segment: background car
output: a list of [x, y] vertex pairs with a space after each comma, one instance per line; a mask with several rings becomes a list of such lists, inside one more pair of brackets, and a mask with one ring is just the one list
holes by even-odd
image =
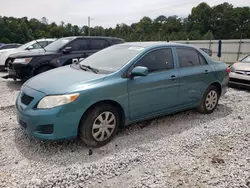
[[0, 51], [5, 49], [9, 49], [16, 48], [20, 47], [22, 44], [12, 43], [8, 44], [5, 44], [1, 46], [0, 47]]
[[228, 75], [230, 70], [224, 62], [215, 62], [203, 51], [187, 45], [171, 43], [142, 42], [140, 43], [127, 43], [115, 45], [100, 51], [77, 63], [52, 70], [36, 76], [25, 82], [16, 101], [17, 113], [17, 119], [21, 126], [32, 136], [45, 140], [53, 140], [73, 138], [79, 135], [82, 140], [88, 145], [92, 147], [97, 147], [107, 144], [112, 138], [120, 126], [126, 125], [179, 111], [196, 108], [202, 113], [208, 114], [214, 111], [218, 103], [219, 98], [225, 94], [228, 82]]
[[205, 48], [199, 48], [210, 56], [212, 56], [212, 50]]
[[235, 86], [247, 88], [250, 88], [250, 54], [248, 55], [242, 59], [230, 66], [231, 72], [229, 76], [229, 85], [231, 86]]
[[71, 62], [77, 62], [81, 59], [85, 58], [97, 52], [98, 51], [110, 46], [121, 43], [125, 43], [123, 39], [111, 37], [100, 37], [96, 36], [90, 37], [84, 37], [78, 36], [80, 37], [67, 37], [59, 39], [44, 48], [44, 51], [22, 52], [23, 53], [13, 54], [9, 59], [9, 71], [7, 77], [3, 78], [9, 78], [26, 80], [33, 76], [52, 69], [58, 67], [68, 65], [73, 63]]
[[15, 53], [22, 52], [28, 50], [37, 50], [42, 48], [55, 41], [57, 39], [37, 39], [22, 45], [20, 47], [12, 49], [6, 49], [0, 50], [0, 70], [6, 69], [7, 67], [8, 59], [10, 55]]

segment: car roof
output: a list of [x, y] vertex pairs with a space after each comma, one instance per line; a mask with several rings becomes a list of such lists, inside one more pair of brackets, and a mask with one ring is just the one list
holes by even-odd
[[163, 47], [167, 46], [166, 47], [176, 46], [185, 47], [192, 47], [196, 48], [194, 46], [185, 44], [176, 43], [172, 42], [167, 42], [161, 41], [157, 42], [154, 41], [150, 42], [128, 42], [121, 44], [118, 45], [128, 45], [140, 47], [147, 48]]
[[[125, 39], [115, 37], [111, 37], [101, 36], [72, 36], [72, 37], [79, 38], [91, 38], [95, 39], [96, 38], [101, 39], [99, 38], [104, 39], [116, 39], [123, 40]], [[68, 38], [68, 37], [62, 37], [64, 38]], [[69, 39], [70, 38], [71, 38], [70, 36]]]

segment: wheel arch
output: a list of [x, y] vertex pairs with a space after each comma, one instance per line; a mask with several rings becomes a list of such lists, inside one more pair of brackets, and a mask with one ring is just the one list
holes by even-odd
[[78, 128], [79, 128], [82, 118], [91, 110], [95, 107], [99, 105], [105, 104], [109, 104], [115, 107], [118, 111], [119, 115], [121, 119], [121, 126], [123, 126], [125, 122], [125, 113], [124, 109], [121, 104], [114, 100], [106, 99], [107, 100], [102, 100], [94, 103], [90, 106], [87, 109], [83, 114], [79, 123]]
[[53, 68], [57, 68], [51, 64], [47, 62], [45, 63], [39, 64], [38, 66], [34, 67], [33, 71], [33, 75], [36, 75], [37, 71], [42, 68], [45, 67], [49, 67], [53, 69]]
[[222, 92], [222, 87], [220, 83], [218, 82], [214, 82], [209, 85], [210, 86], [214, 86], [218, 89], [220, 97]]

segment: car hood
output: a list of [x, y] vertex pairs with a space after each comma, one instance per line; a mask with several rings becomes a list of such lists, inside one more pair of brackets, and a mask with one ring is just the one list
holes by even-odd
[[250, 71], [250, 63], [242, 63], [239, 62], [235, 63], [232, 65], [235, 70], [244, 71]]
[[12, 52], [16, 53], [14, 52], [18, 49], [17, 48], [13, 48], [11, 49], [6, 49], [0, 50], [0, 53]]
[[97, 83], [101, 82], [106, 76], [106, 74], [96, 74], [92, 72], [77, 69], [73, 68], [69, 66], [66, 66], [58, 68], [45, 72], [34, 77], [27, 81], [27, 82], [23, 85], [44, 93], [47, 95], [62, 94], [76, 92], [86, 89], [92, 86]]
[[19, 51], [12, 53], [11, 52], [10, 58], [22, 58], [33, 57], [37, 56], [48, 55], [55, 54], [55, 52], [46, 52], [42, 49], [36, 49], [38, 50], [33, 50], [29, 51], [25, 50], [23, 51]]

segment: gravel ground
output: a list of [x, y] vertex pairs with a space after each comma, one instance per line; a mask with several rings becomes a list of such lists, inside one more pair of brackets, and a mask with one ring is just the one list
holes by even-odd
[[204, 188], [211, 187], [250, 188], [250, 92], [241, 90], [229, 89], [226, 95], [221, 99], [218, 107], [212, 115], [202, 115], [193, 110], [133, 125], [121, 131], [110, 144], [98, 149], [91, 150], [82, 144], [80, 140], [59, 142], [42, 142], [26, 136], [19, 127], [16, 121], [14, 103], [16, 94], [20, 88], [21, 83], [0, 79], [0, 187], [9, 187], [13, 188], [24, 187], [85, 187], [107, 187], [114, 188], [125, 187], [129, 188], [150, 187], [154, 188], [173, 187], [187, 188], [192, 187]]

